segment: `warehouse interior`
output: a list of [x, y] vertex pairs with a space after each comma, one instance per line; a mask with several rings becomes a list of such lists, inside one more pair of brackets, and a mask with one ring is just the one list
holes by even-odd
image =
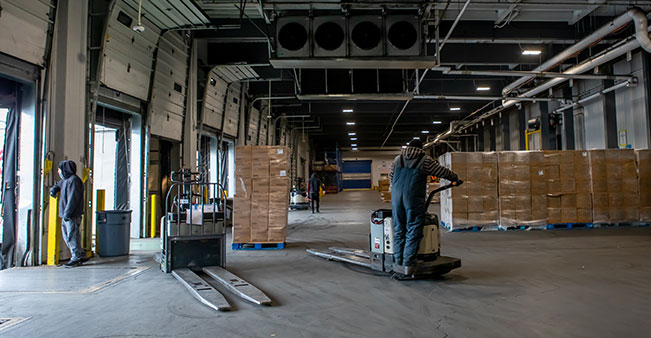
[[[463, 0], [412, 1], [332, 0], [0, 0], [0, 171], [2, 178], [0, 238], [0, 336], [185, 337], [648, 337], [651, 332], [651, 299], [646, 297], [651, 270], [651, 2], [640, 0]], [[425, 234], [411, 280], [396, 280], [397, 264], [392, 265], [394, 238], [391, 214], [397, 189], [389, 177], [398, 155], [420, 139], [426, 154], [457, 174], [462, 183], [429, 176], [426, 183]], [[56, 168], [62, 160], [74, 161], [83, 189], [80, 241], [85, 261], [72, 269], [65, 265], [74, 260], [62, 233], [61, 196], [49, 191], [61, 179]], [[313, 192], [308, 182], [314, 173], [322, 184]], [[310, 210], [313, 199], [320, 200], [320, 211]]]

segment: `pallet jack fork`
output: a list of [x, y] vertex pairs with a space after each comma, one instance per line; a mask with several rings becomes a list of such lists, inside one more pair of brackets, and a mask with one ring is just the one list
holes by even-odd
[[[166, 197], [166, 213], [161, 222], [161, 271], [171, 274], [183, 285], [202, 303], [213, 309], [220, 311], [228, 311], [232, 308], [225, 297], [207, 281], [211, 279], [237, 296], [258, 305], [271, 305], [271, 299], [259, 289], [226, 269], [226, 251], [224, 217], [225, 196], [223, 187], [218, 183], [205, 183], [204, 174], [183, 169], [179, 172], [172, 172], [171, 178], [172, 184]], [[197, 273], [203, 273], [208, 277], [204, 278]]]
[[[387, 275], [396, 272], [404, 276], [400, 279], [423, 279], [442, 275], [462, 266], [459, 258], [440, 256], [440, 238], [438, 216], [426, 214], [426, 223], [424, 227], [424, 237], [420, 245], [417, 265], [413, 267], [393, 265], [393, 230], [391, 218], [391, 210], [382, 209], [374, 211], [371, 215], [370, 251], [356, 249], [331, 247], [327, 250], [307, 249], [307, 253], [326, 259], [356, 265], [383, 273]], [[431, 200], [436, 193], [454, 187], [456, 184], [450, 184], [434, 190], [430, 193], [426, 201], [426, 206], [430, 205]]]

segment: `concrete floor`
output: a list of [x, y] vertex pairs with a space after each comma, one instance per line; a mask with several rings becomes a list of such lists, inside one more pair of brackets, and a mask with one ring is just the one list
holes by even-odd
[[323, 197], [321, 214], [313, 215], [306, 211], [291, 212], [286, 250], [228, 252], [228, 268], [264, 290], [274, 301], [273, 307], [258, 307], [225, 293], [234, 308], [232, 312], [218, 313], [199, 303], [170, 275], [161, 273], [152, 257], [152, 252], [140, 251], [122, 259], [94, 259], [82, 268], [72, 269], [38, 267], [0, 272], [0, 318], [17, 318], [12, 322], [0, 326], [1, 337], [384, 337], [651, 337], [651, 228], [617, 228], [581, 230], [508, 232], [442, 233], [443, 254], [462, 258], [462, 267], [438, 280], [399, 282], [345, 265], [306, 255], [305, 248], [334, 246], [363, 247], [368, 245], [368, 218], [370, 210], [389, 206], [380, 202], [377, 192], [347, 192]]

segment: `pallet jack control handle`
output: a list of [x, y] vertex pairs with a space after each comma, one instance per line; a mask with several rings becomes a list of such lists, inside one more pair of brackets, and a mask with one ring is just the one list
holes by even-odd
[[438, 188], [430, 192], [427, 198], [426, 203], [425, 205], [428, 206], [431, 202], [435, 194], [442, 191], [461, 185], [464, 181], [459, 180]]

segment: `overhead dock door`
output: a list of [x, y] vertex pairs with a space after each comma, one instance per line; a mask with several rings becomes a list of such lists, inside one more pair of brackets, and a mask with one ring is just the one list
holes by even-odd
[[371, 189], [372, 180], [371, 171], [371, 160], [355, 160], [351, 161], [343, 161], [343, 186], [344, 190], [359, 189]]

